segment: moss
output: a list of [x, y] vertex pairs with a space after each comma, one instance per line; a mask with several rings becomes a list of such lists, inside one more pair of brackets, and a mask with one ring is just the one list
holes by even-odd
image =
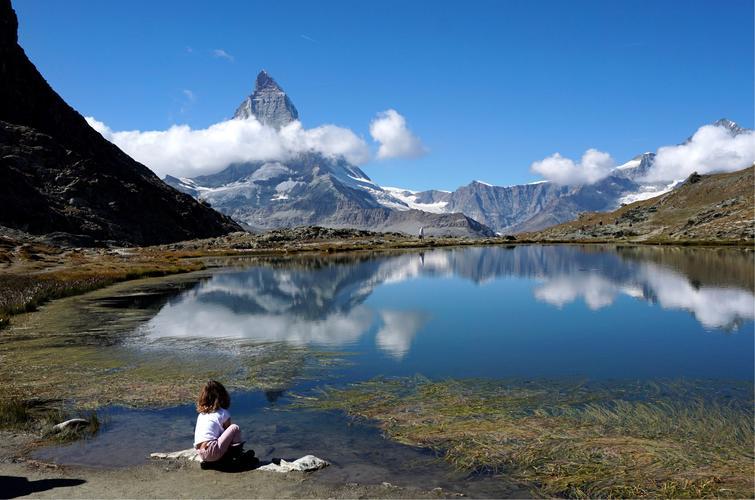
[[737, 399], [716, 387], [682, 382], [656, 384], [600, 385], [551, 382], [496, 382], [473, 380], [432, 382], [426, 379], [378, 379], [342, 389], [324, 389], [316, 399], [301, 398], [300, 406], [344, 411], [353, 416], [375, 420], [389, 437], [401, 443], [431, 448], [459, 469], [502, 475], [532, 489], [535, 495], [575, 497], [751, 497], [753, 493], [753, 439], [752, 384], [737, 388]]

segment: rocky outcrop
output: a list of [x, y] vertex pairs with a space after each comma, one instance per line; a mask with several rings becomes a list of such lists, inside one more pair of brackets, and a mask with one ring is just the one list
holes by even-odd
[[84, 236], [82, 242], [94, 245], [112, 243], [142, 245], [221, 235], [240, 228], [233, 221], [166, 185], [147, 168], [132, 159], [90, 127], [81, 115], [68, 105], [47, 83], [17, 43], [17, 19], [9, 0], [0, 0], [0, 207], [0, 225], [18, 229], [34, 234], [43, 234], [55, 231]]
[[298, 111], [284, 91], [264, 69], [257, 76], [253, 93], [244, 100], [237, 109], [234, 115], [235, 119], [244, 119], [254, 116], [261, 123], [278, 129], [298, 119]]

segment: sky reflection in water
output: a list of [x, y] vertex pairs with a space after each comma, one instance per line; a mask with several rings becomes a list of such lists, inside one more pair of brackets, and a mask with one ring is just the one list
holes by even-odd
[[752, 379], [754, 298], [752, 253], [734, 249], [608, 248], [565, 246], [519, 246], [454, 249], [338, 261], [322, 259], [278, 260], [247, 268], [221, 271], [166, 304], [142, 329], [149, 339], [207, 337], [289, 342], [296, 345], [357, 351], [359, 359], [347, 378], [420, 373], [431, 376], [555, 376], [572, 375], [616, 378], [662, 376]]

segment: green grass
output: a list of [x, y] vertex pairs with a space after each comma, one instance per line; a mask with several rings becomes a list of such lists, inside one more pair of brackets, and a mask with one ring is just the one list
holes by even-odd
[[378, 379], [342, 389], [326, 389], [315, 399], [301, 399], [300, 406], [344, 411], [352, 416], [374, 420], [390, 438], [405, 444], [430, 448], [441, 454], [447, 462], [462, 470], [495, 474], [530, 488], [535, 495], [570, 497], [753, 497], [753, 437], [752, 386], [737, 389], [738, 399], [730, 399], [716, 387], [683, 383], [613, 385], [567, 384], [556, 382], [496, 382], [473, 380], [435, 382], [416, 379]]

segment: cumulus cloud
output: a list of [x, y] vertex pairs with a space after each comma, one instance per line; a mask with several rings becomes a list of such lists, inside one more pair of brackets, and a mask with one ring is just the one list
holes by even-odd
[[561, 185], [571, 185], [592, 184], [608, 176], [616, 164], [609, 154], [595, 149], [589, 149], [583, 155], [579, 164], [557, 153], [540, 161], [534, 162], [531, 166], [532, 171], [541, 175], [546, 179]]
[[114, 131], [105, 124], [92, 117], [86, 117], [87, 121], [92, 127], [135, 159], [147, 166], [162, 178], [166, 174], [183, 177], [190, 177], [217, 172], [233, 163], [256, 161], [283, 161], [303, 152], [314, 151], [330, 157], [342, 156], [351, 163], [362, 164], [369, 160], [370, 155], [368, 145], [351, 130], [331, 125], [325, 125], [310, 129], [304, 129], [300, 122], [296, 121], [279, 130], [261, 124], [252, 117], [244, 120], [236, 119], [220, 122], [203, 129], [193, 129], [187, 125], [175, 125], [164, 131]]
[[370, 133], [374, 140], [379, 143], [378, 158], [382, 159], [397, 158], [412, 158], [420, 156], [428, 152], [419, 138], [411, 132], [407, 126], [405, 118], [394, 109], [390, 109], [379, 113], [370, 125]]
[[234, 62], [235, 60], [234, 56], [233, 56], [224, 50], [222, 49], [215, 49], [212, 51], [212, 55], [217, 58], [224, 59], [230, 62]]
[[701, 174], [716, 172], [735, 171], [752, 165], [755, 161], [755, 131], [750, 131], [736, 135], [723, 126], [705, 125], [697, 130], [690, 140], [681, 145], [661, 147], [657, 152], [654, 164], [644, 180], [651, 182], [673, 181], [686, 178], [695, 171]]
[[[654, 163], [644, 178], [638, 179], [644, 182], [665, 184], [684, 179], [694, 172], [701, 174], [736, 171], [755, 164], [755, 130], [736, 134], [724, 126], [718, 125], [706, 125], [699, 128], [689, 140], [679, 145], [661, 147], [657, 151]], [[547, 180], [563, 185], [574, 185], [591, 184], [601, 180], [611, 174], [615, 164], [609, 154], [590, 148], [578, 163], [557, 153], [531, 165], [531, 170], [541, 175]]]

